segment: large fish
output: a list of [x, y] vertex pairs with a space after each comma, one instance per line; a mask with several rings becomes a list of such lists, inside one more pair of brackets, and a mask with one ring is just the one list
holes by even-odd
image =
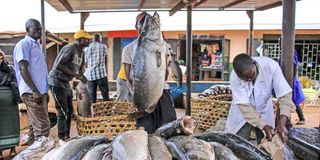
[[208, 142], [203, 141], [190, 136], [176, 136], [166, 141], [167, 147], [168, 145], [169, 150], [174, 158], [180, 160], [215, 160], [215, 155], [213, 150], [211, 146]]
[[102, 144], [98, 145], [89, 150], [82, 159], [83, 160], [103, 160], [105, 156], [105, 154], [110, 154], [109, 152], [111, 149], [111, 144]]
[[155, 131], [154, 135], [155, 135], [168, 139], [175, 136], [180, 135], [189, 135], [193, 134], [197, 126], [197, 123], [195, 119], [189, 116], [185, 116], [180, 119], [173, 121], [162, 126]]
[[133, 131], [129, 131], [125, 132], [114, 139], [112, 143], [112, 159], [117, 160], [151, 160], [151, 157], [149, 153], [148, 146], [148, 133], [143, 130], [131, 130]]
[[44, 155], [41, 159], [42, 160], [46, 160], [50, 159], [50, 158], [55, 152], [57, 150], [66, 143], [67, 142], [65, 142], [61, 140], [59, 140], [55, 146], [56, 147], [52, 149]]
[[52, 155], [48, 160], [76, 160], [80, 159], [86, 154], [89, 149], [97, 145], [108, 142], [108, 140], [106, 137], [102, 136], [85, 136], [87, 137], [82, 137], [75, 139], [72, 140], [68, 142], [55, 151]]
[[32, 145], [28, 147], [13, 158], [13, 160], [29, 160], [40, 159], [50, 150], [55, 147], [55, 143], [53, 138], [49, 137], [40, 137], [39, 139], [35, 141]]
[[176, 81], [179, 88], [180, 87], [182, 86], [182, 71], [177, 60], [176, 61], [176, 56], [177, 56], [175, 52], [173, 50], [170, 44], [168, 42], [167, 45], [169, 53], [166, 55], [168, 56], [167, 61], [168, 61], [167, 63], [171, 71], [173, 77]]
[[212, 147], [215, 153], [215, 156], [216, 160], [239, 160], [230, 149], [219, 143], [215, 142], [209, 142], [209, 143]]
[[172, 160], [172, 156], [167, 147], [163, 139], [160, 137], [152, 135], [150, 135], [148, 139], [148, 146], [149, 150], [152, 160]]
[[256, 159], [263, 160], [271, 160], [271, 157], [262, 151], [257, 148], [245, 139], [239, 136], [229, 133], [227, 133], [219, 131], [215, 131], [215, 132], [206, 133], [199, 135], [193, 136], [196, 138], [204, 140], [208, 142], [217, 142], [228, 147], [228, 148], [232, 150], [233, 154], [234, 152], [238, 158], [248, 160], [258, 160]]
[[134, 50], [132, 67], [133, 89], [134, 90], [133, 97], [134, 103], [138, 109], [138, 113], [142, 113], [146, 112], [149, 113], [153, 112], [157, 103], [162, 95], [164, 86], [166, 70], [166, 54], [168, 51], [166, 43], [163, 38], [160, 28], [160, 21], [159, 16], [156, 11], [152, 17], [149, 13], [146, 15], [142, 30], [137, 40], [137, 43]]
[[272, 159], [275, 160], [294, 160], [296, 159], [293, 152], [292, 151], [280, 138], [278, 134], [276, 134], [272, 139], [272, 141], [268, 141], [267, 139], [264, 139], [259, 146], [260, 148], [264, 150], [271, 155]]
[[78, 115], [85, 117], [90, 117], [91, 115], [91, 106], [92, 102], [90, 97], [88, 89], [87, 84], [81, 82], [77, 85], [76, 89], [77, 93], [77, 107]]

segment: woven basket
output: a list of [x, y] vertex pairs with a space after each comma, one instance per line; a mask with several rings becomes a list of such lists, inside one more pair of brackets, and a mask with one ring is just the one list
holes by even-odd
[[228, 114], [231, 104], [230, 100], [232, 99], [231, 95], [218, 95], [213, 97], [207, 98], [192, 98], [191, 101], [191, 116], [198, 120], [200, 129], [208, 129], [215, 125], [217, 121], [221, 118], [225, 118], [229, 115]]
[[78, 134], [81, 135], [101, 135], [106, 136], [112, 139], [116, 136], [126, 131], [136, 129], [136, 122], [134, 121], [130, 121], [126, 118], [129, 113], [131, 104], [120, 102], [107, 101], [105, 102], [99, 102], [92, 105], [93, 115], [93, 117], [82, 117], [78, 116], [76, 117], [77, 121], [77, 126]]

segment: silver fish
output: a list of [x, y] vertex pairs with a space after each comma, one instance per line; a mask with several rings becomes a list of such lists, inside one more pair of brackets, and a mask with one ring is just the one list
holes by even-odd
[[55, 147], [55, 143], [53, 138], [49, 137], [44, 137], [42, 136], [37, 140], [30, 146], [28, 147], [13, 158], [13, 160], [29, 160], [40, 159], [50, 150]]
[[209, 142], [209, 143], [212, 147], [215, 153], [215, 156], [216, 160], [239, 160], [239, 158], [237, 158], [231, 150], [225, 146], [219, 143], [215, 142]]
[[89, 149], [99, 144], [106, 143], [108, 142], [108, 139], [106, 137], [102, 136], [85, 136], [87, 137], [82, 137], [75, 139], [72, 140], [68, 142], [55, 151], [54, 154], [47, 160], [74, 160], [81, 159], [86, 153]]
[[160, 28], [160, 21], [159, 16], [156, 11], [152, 17], [149, 13], [146, 15], [142, 30], [138, 39], [137, 40], [137, 44], [135, 47], [133, 55], [132, 72], [134, 89], [133, 97], [135, 105], [137, 106], [138, 112], [144, 112], [151, 113], [154, 109], [163, 92], [166, 70], [166, 59], [167, 47], [166, 43], [163, 38]]
[[143, 130], [131, 130], [133, 131], [129, 131], [125, 132], [114, 139], [112, 145], [112, 158], [115, 160], [151, 160], [151, 157], [148, 150], [148, 133]]
[[166, 141], [167, 147], [168, 145], [169, 150], [174, 158], [180, 160], [215, 160], [215, 155], [213, 150], [211, 146], [208, 142], [203, 141], [190, 136], [176, 136]]
[[94, 147], [86, 153], [84, 157], [83, 156], [82, 160], [102, 160], [104, 158], [105, 154], [110, 154], [106, 152], [109, 150], [107, 149], [111, 148], [111, 144], [102, 144], [98, 145]]
[[172, 156], [167, 147], [163, 139], [157, 136], [152, 135], [148, 137], [148, 146], [149, 150], [152, 160], [172, 160]]
[[176, 80], [178, 87], [181, 87], [182, 85], [182, 71], [177, 60], [176, 61], [176, 56], [177, 56], [175, 52], [172, 49], [171, 45], [168, 42], [167, 45], [169, 53], [166, 55], [170, 58], [167, 58], [167, 63], [169, 68], [170, 68], [173, 78]]
[[55, 148], [52, 149], [44, 155], [41, 159], [42, 160], [48, 160], [55, 152], [57, 150], [66, 143], [67, 142], [65, 142], [61, 140], [59, 140], [57, 144], [56, 143]]
[[90, 97], [88, 89], [87, 84], [81, 82], [77, 85], [76, 89], [77, 93], [77, 107], [78, 115], [85, 117], [90, 117], [92, 112], [91, 111], [91, 106], [92, 102]]

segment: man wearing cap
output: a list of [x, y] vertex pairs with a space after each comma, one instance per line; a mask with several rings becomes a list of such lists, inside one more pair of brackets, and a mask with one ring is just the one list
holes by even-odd
[[72, 100], [72, 90], [68, 82], [75, 78], [83, 82], [87, 81], [86, 77], [83, 74], [84, 57], [84, 53], [83, 49], [89, 45], [89, 41], [92, 37], [89, 33], [83, 30], [78, 30], [74, 35], [75, 43], [69, 44], [63, 47], [57, 56], [52, 69], [49, 74], [49, 87], [53, 95], [55, 101], [56, 107], [58, 114], [58, 133], [59, 139], [65, 140], [69, 138], [71, 119], [73, 113]]
[[14, 67], [16, 74], [17, 81], [20, 94], [22, 100], [26, 105], [28, 117], [30, 124], [29, 137], [28, 144], [32, 144], [34, 140], [41, 141], [45, 139], [49, 134], [50, 127], [50, 123], [48, 113], [48, 106], [47, 106], [49, 97], [47, 93], [48, 91], [48, 73], [44, 55], [41, 49], [40, 45], [38, 41], [41, 37], [42, 33], [42, 28], [40, 22], [34, 19], [29, 19], [26, 23], [26, 30], [27, 34], [24, 39], [20, 40], [16, 45], [14, 49], [13, 55]]
[[[163, 93], [158, 102], [155, 109], [152, 113], [143, 115], [144, 116], [138, 119], [137, 120], [137, 126], [140, 127], [144, 127], [145, 130], [150, 134], [152, 134], [158, 128], [164, 124], [168, 123], [176, 119], [176, 113], [175, 113], [173, 101], [170, 95], [169, 85], [168, 85], [165, 80], [164, 84], [164, 88]], [[125, 47], [124, 48], [122, 54], [122, 59], [121, 61], [124, 66], [124, 68], [126, 76], [126, 83], [131, 96], [132, 94], [133, 96], [133, 89], [131, 67], [132, 62], [133, 58], [133, 54], [134, 48], [137, 43], [137, 40], [134, 40], [134, 41]], [[145, 17], [147, 13], [146, 12], [142, 12], [137, 16], [136, 20], [136, 24], [135, 26], [138, 32], [139, 35], [143, 27]]]

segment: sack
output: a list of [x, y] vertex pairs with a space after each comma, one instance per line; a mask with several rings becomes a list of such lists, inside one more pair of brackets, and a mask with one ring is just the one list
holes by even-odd
[[0, 86], [6, 86], [11, 87], [14, 99], [12, 100], [16, 103], [20, 103], [22, 102], [20, 98], [17, 82], [15, 75], [15, 72], [12, 66], [10, 66], [8, 62], [4, 60], [0, 65]]

